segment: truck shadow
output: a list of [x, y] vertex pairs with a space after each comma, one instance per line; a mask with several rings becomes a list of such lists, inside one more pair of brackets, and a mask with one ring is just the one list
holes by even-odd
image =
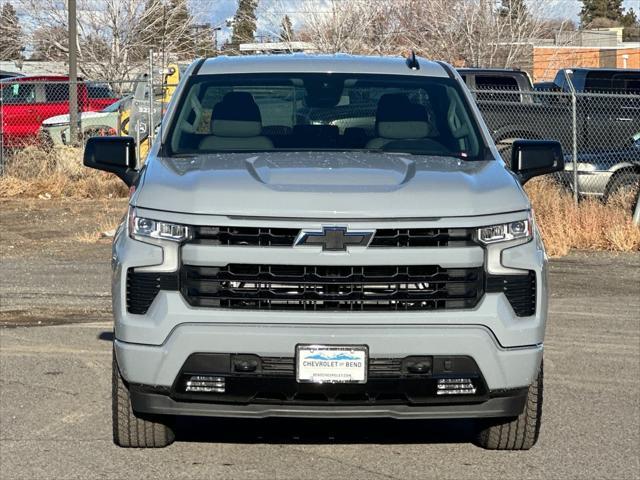
[[280, 444], [409, 444], [432, 443], [468, 443], [474, 440], [475, 426], [473, 420], [418, 420], [370, 419], [307, 419], [301, 418], [241, 419], [190, 417], [178, 418], [175, 428], [177, 442], [235, 443], [253, 444], [257, 443]]

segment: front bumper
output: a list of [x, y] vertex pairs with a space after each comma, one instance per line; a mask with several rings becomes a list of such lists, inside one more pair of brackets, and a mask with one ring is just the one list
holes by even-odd
[[128, 383], [171, 388], [178, 376], [184, 363], [191, 354], [201, 352], [226, 352], [247, 353], [272, 357], [290, 357], [294, 355], [296, 345], [302, 343], [317, 344], [368, 345], [370, 358], [401, 358], [411, 355], [458, 355], [472, 357], [478, 366], [490, 391], [527, 387], [534, 379], [542, 358], [543, 348], [541, 344], [515, 348], [503, 348], [488, 328], [481, 325], [370, 325], [366, 326], [309, 324], [305, 325], [284, 325], [264, 323], [230, 323], [223, 324], [182, 324], [176, 327], [163, 345], [156, 346], [136, 344], [115, 340], [115, 350], [121, 373]]
[[243, 405], [185, 402], [175, 401], [167, 395], [147, 392], [133, 388], [131, 392], [132, 407], [136, 412], [151, 414], [250, 418], [283, 417], [318, 418], [370, 418], [375, 417], [401, 419], [442, 419], [465, 418], [516, 417], [523, 411], [526, 400], [526, 390], [516, 390], [504, 396], [491, 398], [482, 403], [469, 404], [417, 406], [401, 405], [367, 406], [286, 406], [251, 404]]

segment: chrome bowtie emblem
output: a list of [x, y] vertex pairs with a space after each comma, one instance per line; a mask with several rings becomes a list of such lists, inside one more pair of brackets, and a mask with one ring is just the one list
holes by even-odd
[[323, 251], [345, 251], [348, 246], [360, 246], [365, 247], [369, 245], [375, 233], [375, 230], [364, 230], [352, 231], [347, 229], [347, 227], [331, 226], [325, 226], [320, 231], [306, 230], [301, 230], [295, 242], [295, 246], [322, 246]]

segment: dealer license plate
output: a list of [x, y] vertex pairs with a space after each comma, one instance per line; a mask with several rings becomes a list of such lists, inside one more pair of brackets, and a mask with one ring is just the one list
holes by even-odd
[[296, 350], [296, 378], [299, 383], [366, 383], [367, 377], [368, 347], [364, 346], [337, 346], [315, 345], [297, 345]]

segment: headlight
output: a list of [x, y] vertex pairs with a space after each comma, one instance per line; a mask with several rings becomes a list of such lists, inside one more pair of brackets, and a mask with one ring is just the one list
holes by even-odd
[[190, 231], [188, 226], [154, 220], [137, 216], [136, 208], [129, 208], [128, 227], [129, 225], [129, 236], [134, 239], [140, 239], [142, 237], [166, 240], [177, 242], [181, 242], [187, 240], [190, 236]]
[[482, 227], [477, 230], [477, 237], [480, 242], [484, 244], [490, 244], [500, 242], [504, 242], [519, 239], [531, 239], [532, 235], [532, 222], [531, 218], [520, 220], [503, 224]]

